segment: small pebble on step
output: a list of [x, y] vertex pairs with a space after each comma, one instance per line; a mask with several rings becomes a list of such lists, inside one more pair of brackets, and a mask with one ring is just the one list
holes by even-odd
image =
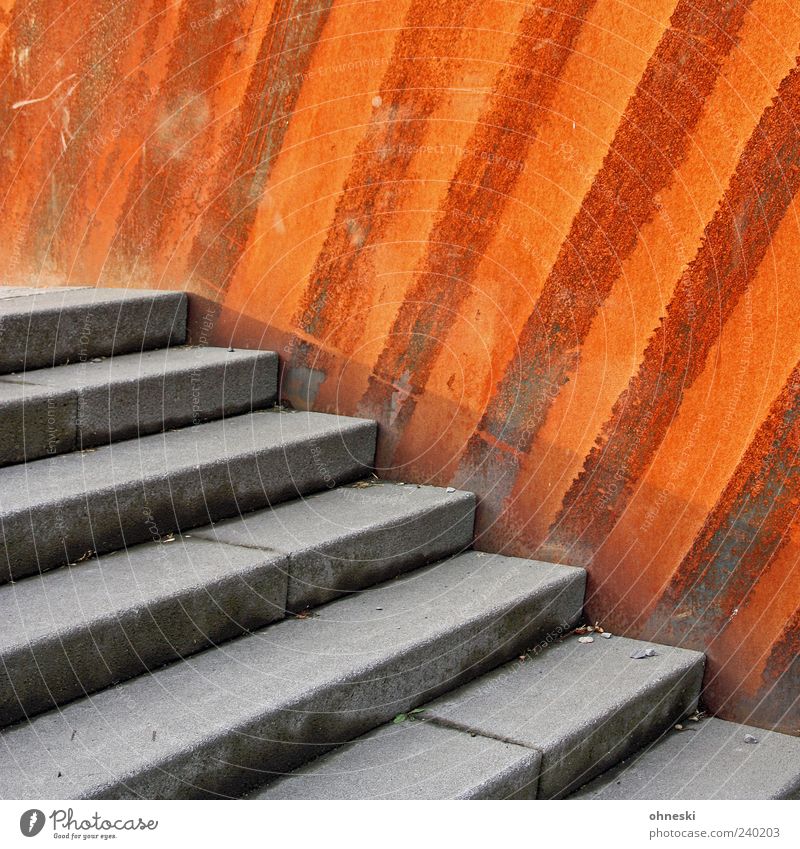
[[645, 649], [640, 649], [631, 654], [631, 659], [642, 659], [652, 657], [658, 653], [653, 648], [649, 647]]

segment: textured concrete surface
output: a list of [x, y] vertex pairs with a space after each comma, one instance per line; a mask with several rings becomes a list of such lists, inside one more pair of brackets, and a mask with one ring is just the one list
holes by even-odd
[[540, 756], [538, 752], [515, 745], [420, 721], [411, 721], [385, 726], [312, 762], [249, 797], [268, 800], [316, 799], [360, 800], [383, 799], [535, 799]]
[[616, 636], [608, 640], [597, 637], [592, 644], [581, 644], [574, 635], [521, 662], [517, 660], [427, 707], [425, 718], [540, 750], [543, 758], [538, 793], [542, 799], [562, 796], [651, 741], [696, 706], [703, 672], [703, 656], [699, 653], [657, 645], [655, 656], [635, 661], [629, 655], [646, 644]]
[[74, 393], [67, 391], [54, 392], [47, 387], [0, 380], [0, 466], [21, 462], [25, 457], [34, 458], [71, 451], [75, 444], [75, 425], [77, 417], [77, 399]]
[[182, 344], [186, 337], [187, 299], [184, 293], [125, 289], [44, 289], [32, 294], [0, 300], [0, 374], [83, 361], [97, 357]]
[[445, 488], [367, 482], [369, 485], [342, 487], [217, 524], [211, 529], [199, 529], [195, 535], [235, 544], [269, 549], [292, 555], [287, 607], [294, 611], [323, 603], [349, 591], [361, 589], [464, 549], [471, 544], [474, 518], [475, 498], [471, 493], [447, 492]]
[[284, 615], [288, 572], [287, 558], [271, 553], [178, 536], [174, 541], [150, 543], [0, 587], [0, 723], [6, 724], [40, 712], [200, 650], [209, 645], [264, 626]]
[[217, 794], [240, 795], [263, 782], [272, 772], [284, 773], [339, 743], [348, 742], [397, 715], [476, 676], [580, 615], [585, 576], [582, 570], [508, 558], [467, 553], [323, 607], [307, 618], [284, 620], [250, 636], [246, 636], [3, 731], [0, 735], [0, 796], [5, 798], [192, 797]]
[[[685, 722], [683, 731], [673, 730], [638, 754], [581, 788], [572, 798], [589, 799], [720, 799], [726, 800], [771, 799], [800, 799], [800, 738], [710, 718], [696, 722]], [[745, 736], [754, 737], [757, 743], [746, 743]]]
[[32, 371], [0, 378], [0, 427], [5, 438], [0, 445], [0, 464], [17, 463], [79, 448], [85, 448], [255, 410], [269, 405], [276, 400], [278, 357], [273, 352], [243, 351], [231, 352], [226, 349], [176, 347]]
[[105, 552], [258, 508], [363, 476], [373, 462], [376, 426], [374, 422], [313, 413], [290, 413], [268, 410], [84, 451], [0, 469], [0, 517], [3, 523], [6, 559], [1, 580], [28, 575], [76, 560], [90, 551]]

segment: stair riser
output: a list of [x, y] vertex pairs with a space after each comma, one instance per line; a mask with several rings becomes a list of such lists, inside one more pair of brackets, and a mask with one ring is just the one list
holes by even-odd
[[199, 367], [194, 371], [169, 371], [156, 377], [147, 376], [98, 388], [80, 390], [52, 388], [27, 384], [24, 389], [26, 396], [1, 408], [3, 440], [0, 444], [0, 465], [7, 465], [137, 437], [264, 408], [274, 403], [277, 396], [277, 355], [266, 353], [255, 358], [212, 367]]
[[574, 581], [568, 589], [563, 586], [477, 621], [463, 622], [455, 632], [448, 632], [373, 667], [352, 672], [345, 680], [312, 694], [285, 710], [266, 712], [241, 726], [203, 740], [201, 752], [193, 747], [120, 780], [90, 788], [81, 798], [194, 798], [220, 796], [239, 796], [268, 779], [272, 774], [288, 771], [345, 741], [351, 740], [405, 711], [479, 675], [522, 651], [580, 616], [583, 594], [583, 581]]
[[[309, 546], [302, 541], [302, 528], [293, 527], [297, 537], [292, 549], [278, 548], [291, 556], [292, 565], [288, 589], [287, 610], [297, 612], [320, 605], [348, 593], [395, 578], [399, 575], [465, 550], [471, 545], [474, 522], [475, 498], [464, 493], [454, 494], [436, 504], [428, 504], [423, 512], [409, 513], [409, 504], [398, 498], [395, 514], [389, 520], [383, 512], [369, 528], [348, 535], [335, 531], [332, 539]], [[260, 539], [267, 545], [276, 545], [264, 530], [255, 537], [247, 529], [254, 517], [248, 516], [240, 522], [222, 523], [214, 527], [195, 530], [193, 537], [238, 545], [258, 547]], [[282, 530], [293, 531], [276, 512], [272, 517]], [[313, 501], [309, 506], [308, 521], [315, 521]], [[361, 509], [370, 514], [370, 505], [365, 501]], [[345, 491], [360, 495], [364, 490], [350, 489]]]
[[43, 387], [33, 387], [22, 395], [23, 387], [18, 385], [19, 398], [13, 402], [7, 401], [0, 406], [0, 466], [24, 462], [26, 458], [33, 459], [74, 451], [78, 403], [77, 396], [72, 392], [51, 392]]
[[372, 536], [370, 548], [365, 549], [359, 537], [338, 542], [321, 551], [302, 552], [293, 557], [293, 567], [289, 582], [287, 606], [288, 610], [295, 612], [321, 605], [350, 592], [391, 579], [405, 573], [466, 549], [471, 544], [474, 521], [474, 508], [457, 511], [445, 505], [422, 517], [410, 528], [406, 525], [378, 529]]
[[319, 436], [308, 444], [301, 442], [280, 446], [194, 469], [184, 469], [165, 477], [130, 482], [44, 506], [32, 513], [9, 510], [2, 517], [6, 547], [6, 562], [2, 580], [17, 579], [79, 560], [88, 552], [103, 553], [263, 507], [361, 477], [370, 468], [374, 454], [374, 429], [366, 427]]
[[[186, 339], [187, 297], [180, 293], [153, 293], [148, 296], [85, 304], [70, 303], [70, 296], [59, 303], [56, 295], [51, 293], [47, 296], [54, 305], [46, 308], [41, 297], [31, 306], [22, 299], [13, 299], [12, 306], [0, 318], [0, 374], [88, 360], [92, 358], [182, 344]], [[9, 311], [19, 306], [19, 312]]]

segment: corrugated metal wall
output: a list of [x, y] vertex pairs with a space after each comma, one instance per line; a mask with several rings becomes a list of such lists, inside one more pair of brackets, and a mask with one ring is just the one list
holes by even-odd
[[610, 628], [708, 651], [707, 701], [720, 715], [799, 732], [800, 554], [800, 332], [798, 187], [800, 183], [800, 9], [790, 0], [391, 0], [217, 0], [66, 3], [5, 0], [2, 5], [3, 137], [0, 152], [0, 268], [5, 282], [186, 287], [198, 295], [193, 314], [195, 339], [283, 349], [287, 391], [296, 403], [378, 418], [384, 425], [380, 461], [394, 477], [457, 483], [481, 494], [481, 546], [589, 566], [592, 615]]

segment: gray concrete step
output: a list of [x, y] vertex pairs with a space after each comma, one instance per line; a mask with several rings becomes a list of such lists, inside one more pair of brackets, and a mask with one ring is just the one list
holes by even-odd
[[524, 662], [515, 662], [428, 706], [425, 719], [533, 748], [542, 753], [538, 793], [540, 798], [560, 798], [651, 741], [697, 707], [704, 665], [703, 654], [667, 646], [654, 646], [655, 656], [636, 659], [631, 656], [649, 645], [619, 636], [605, 639], [596, 634], [592, 643], [581, 643], [576, 635], [554, 643]]
[[274, 800], [326, 800], [420, 799], [429, 800], [474, 799], [535, 799], [541, 754], [535, 750], [422, 721], [409, 721], [384, 726], [313, 761], [270, 786], [251, 795], [251, 799]]
[[[403, 739], [392, 734], [392, 725], [365, 736], [256, 791], [254, 798], [336, 799], [341, 798], [382, 798], [388, 787], [392, 793], [408, 792], [411, 799], [445, 791], [449, 774], [456, 774], [465, 787], [475, 786], [475, 798], [494, 798], [498, 786], [510, 795], [526, 793], [539, 798], [558, 798], [639, 749], [696, 707], [704, 665], [703, 655], [691, 651], [647, 644], [620, 637], [605, 639], [596, 634], [593, 643], [580, 643], [575, 635], [559, 640], [564, 631], [553, 630], [541, 644], [522, 657], [422, 707], [419, 713], [407, 718], [406, 723], [444, 728], [485, 741], [494, 740], [526, 749], [538, 757], [512, 772], [510, 783], [506, 781], [506, 764], [499, 760], [493, 781], [491, 763], [477, 754], [474, 764], [466, 763], [462, 744], [442, 749], [441, 757], [411, 749], [404, 751]], [[396, 764], [407, 756], [414, 766], [414, 783], [405, 781]], [[650, 646], [657, 654], [635, 660], [631, 655]], [[483, 744], [475, 743], [475, 751], [481, 753]], [[474, 783], [468, 774], [474, 769]]]
[[361, 477], [373, 465], [376, 430], [375, 422], [314, 413], [284, 412], [272, 409], [50, 458], [0, 469], [0, 515], [4, 536], [4, 562], [0, 568], [0, 582], [33, 574], [82, 559], [89, 552], [103, 553], [235, 515]]
[[276, 401], [278, 358], [275, 353], [194, 347], [173, 347], [36, 370], [0, 377], [0, 466], [135, 437], [266, 407]]
[[395, 716], [468, 680], [576, 621], [582, 606], [585, 576], [582, 570], [471, 552], [424, 568], [396, 580], [317, 608], [313, 616], [289, 619], [38, 717], [0, 732], [0, 796], [5, 798], [190, 797], [244, 794], [270, 774], [287, 771], [334, 746], [349, 741]]
[[273, 509], [255, 512], [193, 531], [193, 536], [244, 546], [261, 548], [291, 555], [292, 563], [287, 596], [287, 609], [295, 612], [327, 602], [343, 594], [393, 578], [402, 572], [428, 564], [469, 547], [472, 541], [475, 501], [474, 494], [426, 486], [397, 484], [368, 480], [279, 505]]
[[800, 738], [707, 717], [697, 722], [684, 722], [680, 730], [674, 729], [633, 757], [581, 788], [572, 798], [583, 799], [693, 799], [747, 800], [752, 799], [800, 799]]
[[263, 626], [284, 616], [289, 588], [294, 587], [296, 610], [306, 601], [360, 589], [464, 549], [471, 541], [474, 507], [473, 495], [428, 487], [378, 485], [361, 488], [342, 488], [276, 506], [210, 529], [199, 529], [186, 536], [144, 544], [0, 587], [0, 725], [17, 721]]
[[70, 362], [81, 362], [99, 357], [183, 344], [186, 338], [187, 297], [181, 292], [159, 292], [149, 290], [78, 288], [44, 289], [31, 292], [18, 291], [16, 297], [0, 298], [0, 374], [49, 367]]

